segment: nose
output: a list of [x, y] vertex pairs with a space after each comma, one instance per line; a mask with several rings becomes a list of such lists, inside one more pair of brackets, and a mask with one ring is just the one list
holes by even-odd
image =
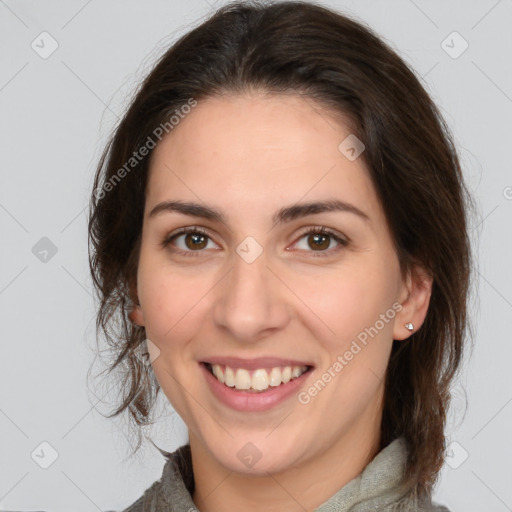
[[215, 288], [217, 293], [213, 316], [216, 326], [228, 332], [230, 336], [239, 342], [248, 343], [254, 342], [272, 333], [284, 329], [290, 320], [290, 307], [286, 300], [286, 288], [275, 271], [269, 267], [265, 250], [257, 259], [249, 263], [235, 252], [233, 256], [233, 266], [227, 277], [221, 281], [222, 285]]

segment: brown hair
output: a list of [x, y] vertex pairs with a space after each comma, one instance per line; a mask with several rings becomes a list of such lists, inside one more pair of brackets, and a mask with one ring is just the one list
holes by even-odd
[[405, 341], [394, 341], [386, 377], [381, 434], [381, 450], [400, 435], [405, 437], [409, 448], [406, 474], [417, 492], [430, 494], [444, 460], [446, 415], [450, 398], [449, 386], [460, 367], [468, 327], [466, 314], [471, 270], [471, 255], [466, 216], [471, 203], [452, 138], [443, 118], [411, 69], [388, 45], [360, 22], [320, 6], [298, 1], [267, 3], [247, 1], [225, 5], [201, 25], [184, 35], [164, 54], [139, 89], [104, 152], [96, 172], [89, 216], [90, 268], [101, 303], [96, 321], [97, 330], [102, 330], [116, 358], [107, 370], [119, 369], [123, 394], [120, 405], [109, 418], [127, 410], [134, 426], [147, 425], [160, 388], [151, 369], [141, 364], [136, 351], [145, 338], [145, 330], [129, 322], [128, 313], [136, 298], [134, 292], [149, 163], [149, 157], [132, 162], [133, 154], [155, 137], [155, 130], [193, 101], [227, 93], [242, 94], [252, 89], [279, 94], [299, 94], [341, 115], [353, 125], [354, 134], [366, 145], [363, 157], [389, 224], [403, 273], [410, 270], [416, 262], [433, 276], [432, 294], [424, 325]]

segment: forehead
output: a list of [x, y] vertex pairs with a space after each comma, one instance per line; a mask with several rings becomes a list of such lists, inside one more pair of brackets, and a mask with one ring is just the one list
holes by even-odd
[[340, 151], [339, 146], [351, 133], [348, 124], [341, 122], [341, 118], [313, 101], [297, 95], [284, 95], [274, 96], [259, 94], [213, 97], [200, 101], [157, 146], [152, 154], [147, 194], [147, 206], [172, 198], [181, 198], [217, 204], [222, 211], [226, 202], [246, 207], [250, 205], [258, 211], [267, 207], [273, 211], [283, 204], [297, 202], [302, 198], [309, 200], [332, 198], [358, 203], [368, 211], [378, 208], [376, 196], [362, 158], [351, 161]]

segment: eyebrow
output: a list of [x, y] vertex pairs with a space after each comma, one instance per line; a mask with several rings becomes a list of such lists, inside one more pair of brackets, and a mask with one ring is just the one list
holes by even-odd
[[[355, 206], [349, 203], [335, 199], [329, 200], [301, 203], [285, 207], [276, 212], [272, 219], [274, 225], [290, 222], [296, 219], [310, 215], [336, 211], [350, 213], [355, 215], [370, 223], [370, 217], [364, 212]], [[226, 224], [227, 219], [221, 211], [212, 207], [192, 202], [176, 201], [165, 201], [158, 204], [149, 212], [148, 219], [166, 212], [177, 212], [186, 215], [193, 216]]]

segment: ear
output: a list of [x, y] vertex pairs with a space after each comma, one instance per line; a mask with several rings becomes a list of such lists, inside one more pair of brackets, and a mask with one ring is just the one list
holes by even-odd
[[[399, 297], [399, 301], [403, 309], [396, 313], [393, 334], [393, 338], [397, 340], [402, 340], [407, 338], [419, 329], [423, 323], [427, 313], [431, 295], [433, 279], [425, 269], [418, 265], [414, 265], [407, 273], [406, 278], [402, 280], [402, 285]], [[413, 329], [409, 330], [404, 326], [409, 322], [413, 324]]]
[[129, 287], [130, 291], [130, 298], [133, 305], [129, 314], [129, 318], [131, 322], [139, 326], [145, 326], [143, 312], [138, 300], [137, 291], [137, 287], [135, 282], [131, 282]]
[[143, 313], [141, 308], [140, 305], [134, 305], [132, 309], [129, 314], [129, 317], [132, 322], [133, 323], [141, 327], [145, 325]]

